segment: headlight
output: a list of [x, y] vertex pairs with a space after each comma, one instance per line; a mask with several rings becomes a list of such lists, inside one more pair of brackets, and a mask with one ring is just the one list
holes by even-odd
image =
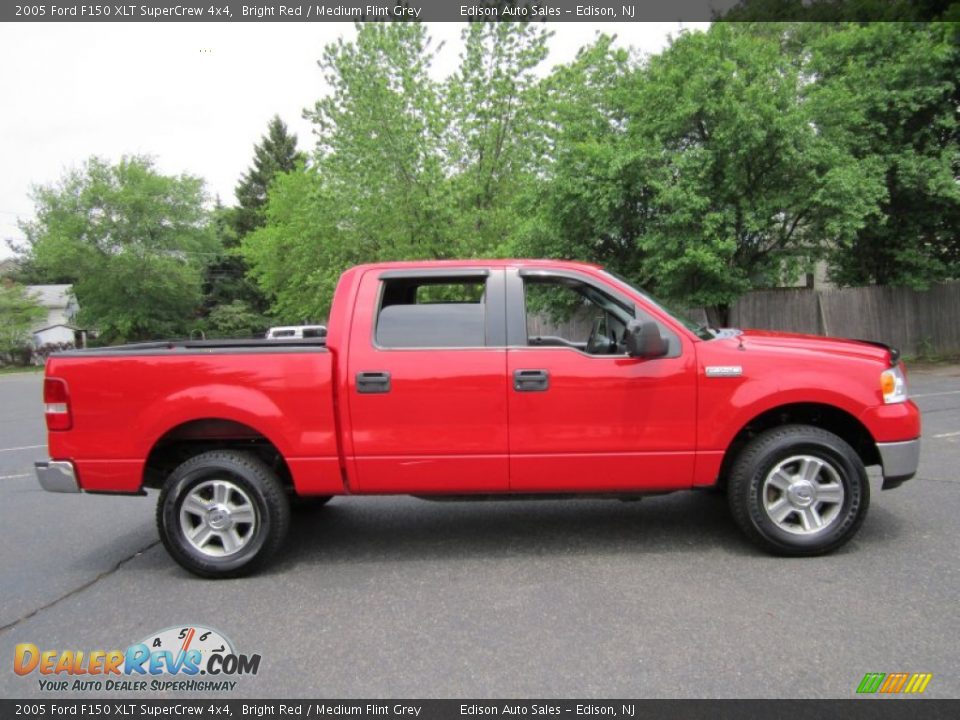
[[885, 403], [889, 404], [905, 402], [908, 396], [906, 380], [900, 366], [883, 371], [880, 378], [881, 389]]

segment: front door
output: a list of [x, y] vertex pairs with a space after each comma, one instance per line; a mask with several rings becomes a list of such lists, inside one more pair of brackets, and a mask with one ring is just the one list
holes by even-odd
[[631, 358], [624, 353], [623, 336], [627, 321], [635, 317], [648, 320], [632, 301], [591, 277], [572, 272], [508, 270], [507, 283], [511, 308], [523, 306], [523, 314], [512, 312], [508, 316], [510, 345], [508, 356], [511, 490], [517, 492], [566, 492], [653, 491], [691, 487], [694, 469], [696, 380], [692, 342], [661, 324], [661, 331], [671, 345], [667, 356], [654, 359]]
[[509, 489], [504, 291], [503, 269], [466, 269], [370, 270], [362, 278], [356, 305], [358, 314], [353, 320], [347, 369], [348, 440], [346, 451], [360, 493], [503, 493]]

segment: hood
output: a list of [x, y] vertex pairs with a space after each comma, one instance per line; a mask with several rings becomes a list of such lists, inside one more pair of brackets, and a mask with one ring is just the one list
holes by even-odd
[[899, 351], [880, 342], [826, 337], [813, 335], [749, 329], [741, 332], [731, 339], [735, 342], [741, 342], [747, 351], [751, 349], [791, 350], [833, 354], [876, 361], [885, 365], [894, 365], [898, 362], [900, 355]]

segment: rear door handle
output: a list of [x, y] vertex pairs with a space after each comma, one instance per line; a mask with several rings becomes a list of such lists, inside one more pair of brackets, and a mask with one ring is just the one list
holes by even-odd
[[531, 369], [519, 369], [514, 371], [514, 389], [518, 392], [542, 392], [548, 390], [549, 386], [549, 374], [547, 370]]
[[385, 393], [390, 392], [391, 386], [390, 377], [390, 373], [385, 371], [377, 371], [373, 372], [358, 372], [356, 376], [356, 385], [358, 393], [364, 394]]

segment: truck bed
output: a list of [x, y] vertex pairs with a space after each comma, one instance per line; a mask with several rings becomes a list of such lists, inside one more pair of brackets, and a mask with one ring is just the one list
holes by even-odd
[[176, 340], [67, 351], [49, 357], [46, 376], [67, 383], [72, 424], [70, 431], [49, 433], [49, 448], [52, 459], [69, 458], [75, 461], [82, 490], [137, 493], [163, 463], [158, 460], [166, 449], [180, 443], [239, 441], [273, 449], [284, 459], [293, 484], [301, 493], [342, 491], [334, 417], [333, 356], [323, 338], [289, 340]]

